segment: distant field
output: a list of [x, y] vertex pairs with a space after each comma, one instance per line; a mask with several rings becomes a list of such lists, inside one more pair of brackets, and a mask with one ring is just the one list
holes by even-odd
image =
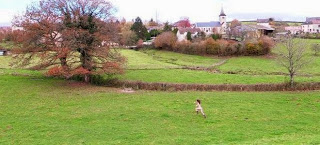
[[[280, 75], [254, 75], [232, 74], [228, 74], [212, 73], [204, 71], [185, 70], [179, 69], [166, 69], [164, 70], [129, 70], [123, 75], [118, 77], [122, 80], [142, 81], [145, 82], [157, 82], [180, 83], [186, 83], [191, 84], [189, 83], [204, 84], [250, 84], [271, 83], [283, 83], [290, 79], [286, 76]], [[299, 77], [295, 78], [297, 82], [320, 82], [320, 76], [306, 77]]]
[[216, 63], [219, 62], [219, 59], [194, 55], [190, 55], [177, 53], [166, 51], [147, 50], [139, 51], [130, 50], [126, 49], [123, 49], [119, 52], [128, 59], [128, 68], [131, 69], [146, 69], [167, 68], [181, 68], [185, 66], [192, 67], [198, 66], [201, 67], [207, 67], [211, 66]]
[[217, 63], [221, 60], [211, 57], [206, 57], [194, 55], [191, 55], [176, 53], [168, 51], [147, 50], [142, 51], [152, 57], [153, 57], [153, 59], [163, 62], [166, 62], [171, 64], [175, 64], [180, 66], [184, 66], [195, 67], [195, 66], [202, 67], [209, 67], [216, 63]]
[[[292, 92], [281, 93], [277, 92], [261, 93], [235, 92], [163, 92], [141, 91], [133, 93], [122, 93], [119, 89], [91, 86], [80, 83], [40, 77], [25, 77], [0, 74], [0, 144], [320, 144], [320, 115], [319, 92]], [[208, 118], [204, 119], [201, 115], [196, 115], [194, 108], [195, 99], [201, 99], [203, 108]]]
[[138, 51], [130, 50], [128, 50], [124, 49], [120, 51], [122, 55], [126, 57], [127, 59], [127, 68], [130, 69], [153, 69], [178, 67], [180, 66], [164, 62], [159, 61], [152, 58], [152, 56], [150, 56], [144, 53]]
[[[258, 23], [255, 21], [242, 21], [241, 23], [245, 25], [255, 25]], [[286, 23], [290, 26], [301, 26], [302, 22], [288, 22]]]

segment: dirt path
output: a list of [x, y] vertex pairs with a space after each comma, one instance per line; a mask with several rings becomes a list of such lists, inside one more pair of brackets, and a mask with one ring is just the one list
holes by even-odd
[[220, 62], [216, 63], [211, 66], [210, 67], [210, 68], [214, 68], [222, 65], [226, 63], [228, 59], [222, 59]]

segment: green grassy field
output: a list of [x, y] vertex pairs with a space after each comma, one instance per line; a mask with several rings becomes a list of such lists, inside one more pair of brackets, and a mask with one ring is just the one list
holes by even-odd
[[[44, 78], [39, 76], [31, 77], [0, 75], [0, 144], [319, 144], [320, 136], [319, 132], [320, 120], [320, 97], [319, 92], [283, 93], [274, 92], [266, 93], [213, 92], [162, 92], [140, 91], [131, 94], [121, 93], [118, 89], [90, 86], [80, 83]], [[209, 118], [205, 119], [200, 115], [195, 115], [193, 102], [198, 98], [202, 99], [204, 110]]]
[[10, 56], [0, 56], [0, 68], [10, 68], [10, 65], [9, 67], [11, 59]]
[[9, 50], [13, 48], [14, 47], [14, 43], [12, 42], [0, 42], [0, 49], [2, 47]]
[[[143, 68], [140, 70], [127, 70], [125, 75], [118, 77], [123, 80], [141, 81], [148, 82], [158, 82], [181, 83], [215, 84], [246, 84], [269, 83], [281, 83], [285, 82], [289, 79], [285, 74], [287, 73], [286, 69], [280, 66], [276, 61], [275, 54], [269, 57], [248, 57], [244, 56], [227, 58], [215, 58], [200, 56], [188, 55], [164, 51], [148, 50], [143, 51], [123, 50], [120, 52], [128, 57], [128, 68]], [[299, 73], [296, 79], [297, 82], [319, 82], [320, 78], [320, 57], [314, 57], [311, 51], [307, 49], [309, 57], [313, 57], [313, 60], [310, 64], [306, 65]], [[214, 67], [215, 69], [214, 73], [205, 71], [193, 70], [171, 69], [169, 68], [181, 68], [184, 66], [196, 66], [213, 68], [211, 67], [225, 59], [226, 61], [222, 64]], [[319, 40], [309, 40], [308, 44], [320, 42]], [[148, 66], [143, 64], [147, 62], [143, 59], [148, 59]]]
[[[320, 91], [300, 92], [195, 92], [191, 91], [181, 92], [169, 92], [137, 91], [133, 93], [123, 93], [121, 89], [93, 86], [76, 82], [44, 77], [43, 72], [12, 68], [8, 66], [11, 60], [8, 56], [0, 58], [0, 144], [148, 144], [320, 144], [320, 95]], [[225, 58], [215, 58], [180, 54], [153, 50], [143, 51], [121, 50], [122, 54], [128, 58], [128, 68], [146, 70], [129, 70], [119, 79], [130, 80], [137, 80], [149, 82], [194, 83], [217, 84], [245, 84], [268, 83], [280, 83], [286, 81], [286, 77], [279, 75], [265, 75], [270, 72], [284, 71], [273, 65], [274, 59], [259, 57], [238, 57], [228, 58], [225, 64], [215, 67], [223, 73], [213, 73], [198, 70], [170, 69], [188, 66], [204, 66], [209, 67]], [[194, 101], [201, 98], [203, 107], [208, 118], [204, 119], [201, 115], [196, 115]], [[298, 76], [297, 82], [320, 82], [320, 77], [304, 77]], [[244, 72], [237, 74], [224, 74], [229, 71]], [[307, 72], [316, 71], [318, 67], [306, 70]], [[259, 72], [263, 75], [252, 75]]]
[[210, 57], [206, 57], [194, 55], [191, 55], [176, 53], [168, 51], [147, 50], [145, 50], [141, 52], [143, 52], [153, 57], [153, 59], [163, 62], [164, 62], [181, 66], [196, 67], [209, 67], [213, 65], [214, 64], [219, 62], [219, 59]]
[[[145, 82], [157, 82], [180, 83], [184, 83], [193, 84], [191, 83], [200, 84], [247, 84], [276, 83], [282, 83], [287, 82], [288, 78], [287, 76], [279, 75], [254, 75], [232, 74], [228, 74], [212, 73], [204, 71], [185, 70], [179, 69], [165, 69], [163, 70], [129, 70], [123, 75], [118, 77], [122, 80], [142, 81]], [[320, 76], [315, 76], [305, 77], [299, 76], [295, 78], [297, 82], [320, 82]]]

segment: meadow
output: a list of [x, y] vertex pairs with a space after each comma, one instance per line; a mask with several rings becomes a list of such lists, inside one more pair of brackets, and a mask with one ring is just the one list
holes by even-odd
[[[31, 73], [31, 76], [24, 76], [4, 74], [0, 74], [0, 144], [319, 144], [320, 136], [320, 112], [320, 96], [318, 91], [312, 92], [190, 92], [165, 92], [137, 91], [133, 93], [124, 93], [119, 89], [94, 86], [76, 82], [42, 77], [38, 74]], [[209, 117], [205, 119], [200, 115], [196, 115], [194, 108], [194, 101], [198, 98], [202, 100], [205, 113]]]
[[[123, 92], [122, 88], [112, 88], [95, 86], [73, 81], [45, 77], [42, 71], [34, 71], [18, 68], [9, 67], [11, 60], [10, 56], [0, 57], [0, 144], [320, 144], [320, 112], [320, 91], [298, 92], [196, 92], [192, 91], [176, 92], [163, 92], [138, 90], [132, 93]], [[245, 84], [268, 83], [279, 83], [287, 81], [285, 76], [272, 74], [284, 71], [276, 66], [273, 58], [259, 57], [231, 57], [233, 58], [187, 55], [164, 51], [149, 50], [137, 51], [124, 49], [119, 52], [128, 58], [128, 69], [124, 75], [118, 77], [124, 80], [136, 80], [150, 82], [190, 83], [219, 84]], [[196, 99], [201, 99], [203, 108], [208, 118], [204, 119], [201, 115], [197, 115], [194, 110]], [[320, 78], [316, 76], [299, 76], [296, 81], [303, 82], [319, 82]], [[196, 68], [207, 68], [211, 71], [182, 69], [187, 67]], [[307, 73], [318, 69], [318, 66], [313, 69], [306, 69]], [[228, 74], [235, 71], [235, 74]]]
[[[267, 56], [257, 56], [253, 57], [245, 56], [225, 57], [189, 55], [165, 51], [153, 50], [143, 50], [139, 51], [129, 50], [121, 50], [120, 52], [126, 57], [128, 58], [128, 69], [124, 75], [118, 76], [119, 79], [124, 80], [150, 82], [183, 83], [210, 84], [250, 84], [273, 83], [283, 83], [288, 81], [287, 70], [278, 64], [276, 58], [276, 51]], [[310, 48], [307, 48], [307, 59], [313, 60], [307, 65], [297, 74], [296, 81], [299, 82], [319, 82], [320, 78], [320, 57], [314, 55]], [[308, 40], [308, 44], [319, 43], [319, 40]], [[184, 69], [182, 68], [201, 68], [199, 69]]]

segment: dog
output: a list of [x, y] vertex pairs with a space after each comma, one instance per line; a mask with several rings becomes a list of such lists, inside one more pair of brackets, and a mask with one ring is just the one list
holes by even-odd
[[198, 98], [195, 103], [196, 103], [196, 108], [195, 109], [198, 115], [199, 111], [200, 111], [204, 118], [207, 118], [205, 114], [201, 105], [201, 102]]

